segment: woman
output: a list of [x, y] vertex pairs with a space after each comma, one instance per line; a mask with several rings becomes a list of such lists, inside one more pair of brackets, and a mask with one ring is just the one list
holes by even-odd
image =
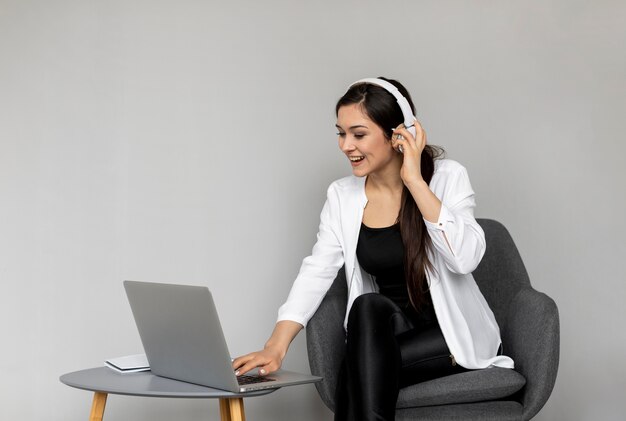
[[406, 89], [397, 81], [380, 78], [360, 81], [352, 85], [336, 105], [339, 146], [351, 163], [353, 175], [331, 183], [322, 213], [317, 241], [310, 256], [305, 258], [286, 302], [280, 309], [277, 325], [263, 350], [237, 358], [232, 364], [238, 376], [257, 366], [262, 375], [279, 369], [291, 341], [313, 315], [341, 267], [345, 265], [348, 288], [346, 326], [347, 352], [337, 388], [335, 420], [394, 420], [398, 388], [462, 371], [496, 366], [513, 368], [513, 361], [508, 357], [498, 355], [501, 344], [498, 325], [471, 274], [482, 258], [485, 248], [484, 233], [473, 217], [474, 196], [465, 167], [451, 160], [440, 159], [441, 149], [426, 144], [426, 134], [414, 116], [414, 107]]

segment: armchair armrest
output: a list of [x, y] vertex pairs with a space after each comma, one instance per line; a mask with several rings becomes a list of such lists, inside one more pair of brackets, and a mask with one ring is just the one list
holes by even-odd
[[554, 301], [545, 294], [537, 291], [530, 287], [520, 289], [511, 302], [507, 317], [506, 329], [503, 333], [504, 354], [513, 357], [515, 364], [515, 370], [522, 374], [526, 379], [526, 385], [520, 392], [519, 398], [523, 406], [523, 419], [527, 420], [536, 415], [546, 402], [555, 384], [559, 360], [560, 343], [558, 310]]
[[311, 374], [323, 377], [322, 381], [315, 384], [322, 399], [328, 408], [334, 411], [334, 402], [337, 378], [340, 371], [340, 367], [345, 355], [345, 331], [343, 325], [346, 312], [347, 296], [347, 289], [344, 269], [341, 269], [331, 287], [316, 312], [307, 325], [306, 332], [306, 340]]

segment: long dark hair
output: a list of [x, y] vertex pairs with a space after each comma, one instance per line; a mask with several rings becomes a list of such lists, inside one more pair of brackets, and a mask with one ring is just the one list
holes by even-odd
[[[409, 190], [403, 185], [402, 199], [398, 220], [405, 251], [404, 260], [404, 269], [410, 303], [418, 310], [425, 300], [426, 273], [434, 269], [428, 257], [432, 244], [420, 211]], [[341, 107], [354, 104], [358, 104], [367, 116], [382, 129], [386, 138], [391, 141], [392, 130], [405, 120], [394, 96], [385, 89], [376, 85], [365, 83], [361, 83], [352, 86], [338, 101], [336, 107], [336, 115]], [[426, 145], [421, 156], [421, 171], [423, 179], [429, 184], [434, 172], [434, 161], [442, 156], [444, 152], [442, 148], [431, 145]], [[408, 101], [414, 114], [415, 110], [411, 97], [405, 87], [395, 80], [379, 77], [397, 87], [400, 92]]]

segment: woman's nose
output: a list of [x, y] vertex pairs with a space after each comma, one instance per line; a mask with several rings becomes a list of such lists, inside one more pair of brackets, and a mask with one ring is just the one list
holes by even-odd
[[344, 152], [349, 152], [355, 150], [355, 146], [353, 142], [348, 138], [346, 138], [341, 142], [340, 147], [340, 149]]

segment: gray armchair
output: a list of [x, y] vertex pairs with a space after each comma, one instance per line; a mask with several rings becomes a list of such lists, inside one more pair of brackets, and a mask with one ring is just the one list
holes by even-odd
[[[486, 219], [477, 219], [486, 234], [487, 249], [483, 259], [473, 275], [495, 315], [501, 330], [504, 353], [515, 360], [515, 369], [493, 368], [466, 372], [429, 381], [401, 389], [397, 403], [396, 420], [529, 420], [539, 412], [551, 394], [556, 379], [559, 357], [559, 316], [555, 302], [548, 296], [532, 288], [525, 268], [514, 242], [505, 227], [497, 221]], [[344, 271], [341, 270], [318, 310], [307, 326], [307, 345], [311, 372], [325, 379], [315, 385], [323, 401], [333, 412], [337, 377], [345, 352], [345, 336], [343, 328], [347, 290]]]

